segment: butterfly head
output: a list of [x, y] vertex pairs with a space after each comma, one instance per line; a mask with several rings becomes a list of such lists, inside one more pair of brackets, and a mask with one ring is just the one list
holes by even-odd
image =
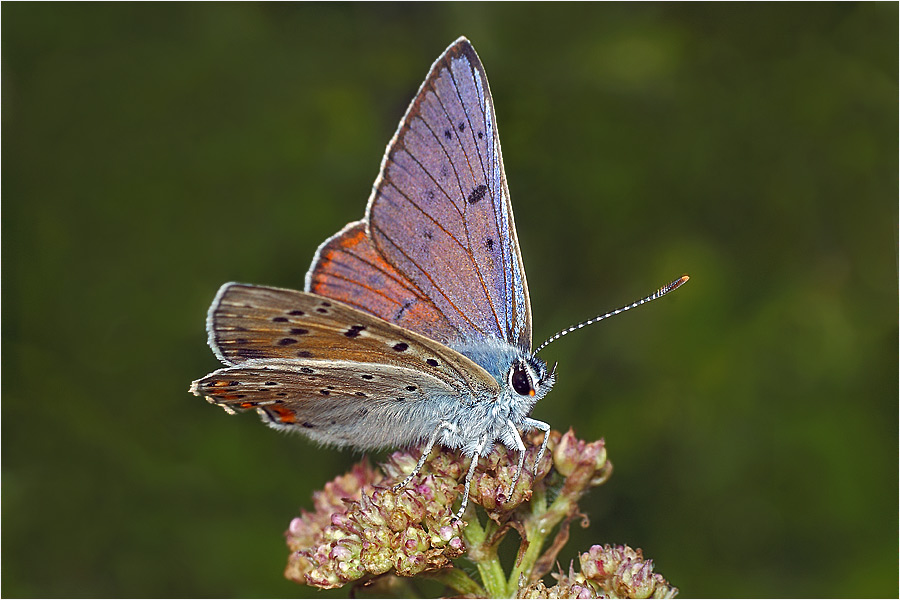
[[495, 338], [488, 338], [478, 341], [453, 345], [455, 349], [482, 367], [496, 380], [503, 392], [502, 396], [510, 403], [529, 409], [549, 392], [555, 380], [555, 368], [549, 371], [545, 361], [515, 345]]
[[518, 395], [536, 402], [548, 393], [555, 381], [555, 367], [550, 372], [542, 359], [532, 355], [525, 355], [516, 358], [510, 366], [507, 375], [507, 384]]

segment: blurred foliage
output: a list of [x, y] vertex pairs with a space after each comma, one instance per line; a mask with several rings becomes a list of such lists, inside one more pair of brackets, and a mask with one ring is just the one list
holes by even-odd
[[897, 591], [898, 324], [897, 320], [898, 4], [79, 4], [11, 3], [2, 8], [2, 344], [2, 595], [7, 596], [323, 596], [281, 578], [287, 552], [282, 533], [310, 495], [359, 457], [270, 432], [252, 416], [230, 417], [187, 393], [189, 382], [218, 366], [205, 344], [204, 314], [219, 284], [232, 280], [299, 288], [315, 247], [346, 222], [360, 217], [386, 143], [432, 60], [461, 33], [473, 40], [490, 77], [532, 297], [537, 341], [568, 324], [635, 299], [685, 271], [693, 280], [671, 297], [566, 338], [545, 352], [559, 363], [559, 383], [534, 416], [586, 439], [605, 437], [616, 475], [581, 504], [593, 521], [589, 530], [574, 529], [563, 565], [596, 542], [641, 546], [685, 596], [891, 596]]

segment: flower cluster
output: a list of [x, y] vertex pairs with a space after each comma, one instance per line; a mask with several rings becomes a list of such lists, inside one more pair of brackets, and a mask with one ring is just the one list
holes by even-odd
[[455, 479], [444, 476], [428, 475], [404, 489], [396, 490], [375, 487], [384, 479], [384, 475], [358, 464], [351, 472], [326, 485], [325, 490], [314, 495], [315, 512], [303, 514], [292, 521], [286, 534], [288, 546], [292, 551], [285, 574], [289, 579], [322, 588], [338, 587], [368, 575], [379, 575], [392, 569], [399, 575], [410, 577], [424, 571], [446, 567], [452, 559], [464, 554], [464, 545], [460, 536], [461, 522], [452, 520], [451, 505], [457, 494]]
[[[612, 471], [603, 440], [589, 443], [577, 439], [571, 430], [565, 434], [550, 431], [547, 450], [535, 473], [534, 464], [543, 433], [532, 434], [527, 442], [526, 463], [515, 490], [509, 491], [518, 467], [518, 454], [498, 445], [487, 456], [481, 457], [470, 487], [470, 503], [463, 520], [454, 520], [454, 504], [459, 505], [468, 460], [453, 451], [437, 450], [408, 485], [399, 489], [392, 487], [413, 470], [422, 449], [395, 452], [379, 470], [361, 463], [314, 494], [314, 512], [305, 511], [291, 522], [286, 535], [290, 553], [285, 575], [290, 580], [322, 588], [339, 587], [351, 582], [368, 581], [380, 575], [401, 586], [400, 579], [426, 573], [467, 597], [576, 598], [616, 597], [627, 598], [669, 597], [677, 593], [640, 553], [626, 546], [595, 546], [580, 556], [581, 572], [553, 573], [558, 583], [548, 588], [541, 579], [551, 571], [559, 552], [568, 539], [569, 522], [581, 514], [576, 503], [588, 489], [606, 482]], [[518, 556], [510, 574], [505, 572], [496, 553], [501, 541], [513, 530], [522, 538]], [[453, 564], [455, 559], [465, 556], [479, 570], [480, 582]], [[486, 520], [479, 519], [475, 506], [483, 508]]]
[[653, 572], [653, 564], [651, 560], [645, 560], [640, 549], [636, 550], [624, 545], [595, 545], [587, 552], [580, 555], [581, 572], [576, 572], [571, 565], [567, 574], [561, 571], [552, 575], [559, 582], [554, 586], [547, 588], [541, 580], [518, 591], [518, 598], [540, 599], [571, 598], [585, 599], [590, 598], [673, 598], [679, 591], [670, 585], [661, 575]]

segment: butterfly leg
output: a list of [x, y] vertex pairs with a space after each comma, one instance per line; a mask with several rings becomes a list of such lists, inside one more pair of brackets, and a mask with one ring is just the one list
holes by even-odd
[[544, 432], [544, 437], [539, 451], [534, 464], [534, 475], [536, 476], [542, 459], [544, 455], [549, 439], [550, 425], [544, 422], [529, 418], [524, 418], [524, 426], [527, 428], [535, 428]]
[[412, 472], [401, 482], [392, 487], [395, 491], [406, 487], [413, 478], [420, 472], [437, 441], [438, 436], [443, 429], [449, 429], [458, 433], [458, 428], [453, 423], [446, 421], [442, 421], [434, 431], [429, 439], [426, 447]]
[[507, 424], [511, 434], [516, 443], [517, 448], [519, 455], [519, 459], [517, 467], [510, 490], [507, 494], [507, 499], [511, 499], [514, 493], [521, 473], [524, 465], [526, 449], [518, 430], [510, 420], [507, 420]]
[[482, 452], [487, 442], [487, 437], [485, 436], [480, 441], [471, 459], [471, 462], [466, 476], [462, 502], [460, 508], [454, 517], [454, 520], [460, 520], [467, 506], [469, 497], [470, 483]]

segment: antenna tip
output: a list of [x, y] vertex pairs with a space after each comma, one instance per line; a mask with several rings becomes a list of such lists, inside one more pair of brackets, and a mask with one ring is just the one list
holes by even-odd
[[660, 295], [664, 295], [678, 288], [682, 285], [689, 280], [689, 276], [685, 274], [681, 277], [673, 281], [659, 290], [658, 293]]

